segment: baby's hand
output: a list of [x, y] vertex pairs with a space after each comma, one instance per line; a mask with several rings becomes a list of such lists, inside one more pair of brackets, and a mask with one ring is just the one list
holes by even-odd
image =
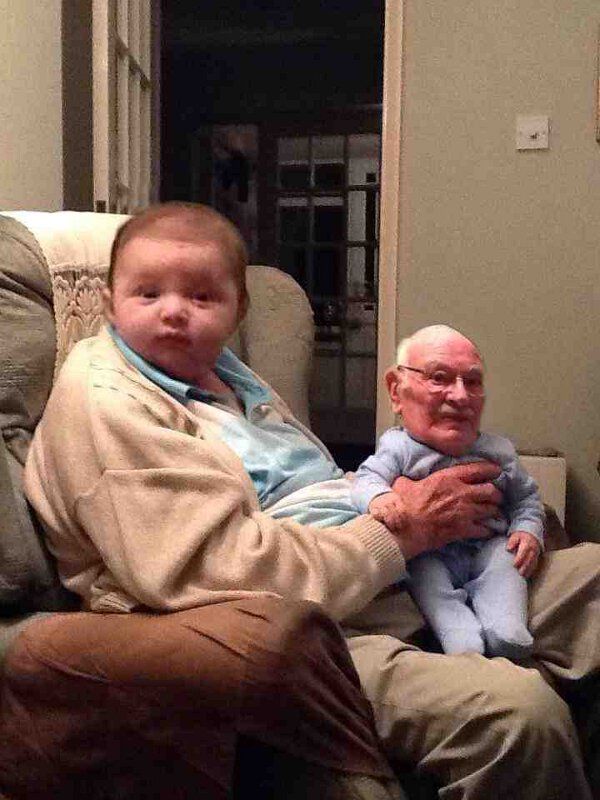
[[533, 574], [537, 566], [541, 550], [541, 546], [538, 540], [533, 534], [523, 531], [516, 530], [509, 536], [507, 544], [507, 550], [515, 553], [514, 565], [522, 576], [528, 578]]
[[405, 513], [402, 501], [398, 493], [392, 491], [379, 495], [372, 499], [369, 505], [369, 513], [376, 519], [381, 522], [392, 532], [397, 532], [401, 530], [405, 520]]

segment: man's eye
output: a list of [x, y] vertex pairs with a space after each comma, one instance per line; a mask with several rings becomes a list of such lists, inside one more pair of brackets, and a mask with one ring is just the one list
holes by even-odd
[[470, 376], [468, 375], [463, 378], [463, 382], [466, 388], [471, 389], [480, 389], [483, 385], [483, 380], [482, 376], [476, 375]]
[[451, 374], [447, 372], [439, 370], [436, 370], [429, 375], [429, 379], [434, 385], [439, 386], [448, 386], [453, 382], [453, 378]]

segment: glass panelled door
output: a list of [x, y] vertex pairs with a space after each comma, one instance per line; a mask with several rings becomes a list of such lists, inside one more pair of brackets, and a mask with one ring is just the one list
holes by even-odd
[[315, 431], [330, 445], [358, 444], [373, 445], [377, 333], [376, 328], [380, 147], [380, 133], [346, 133], [341, 135], [279, 136], [276, 141], [277, 174], [276, 185], [276, 222], [277, 264], [295, 278], [305, 289], [311, 300], [316, 321], [315, 367], [311, 401]]

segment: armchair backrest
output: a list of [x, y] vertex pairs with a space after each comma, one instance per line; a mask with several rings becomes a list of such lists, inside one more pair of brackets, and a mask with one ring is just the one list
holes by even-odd
[[[114, 233], [127, 217], [86, 212], [16, 212], [0, 213], [0, 427], [3, 433], [0, 442], [0, 616], [31, 610], [69, 607], [71, 600], [60, 587], [53, 560], [49, 557], [21, 490], [22, 471], [32, 433], [43, 411], [54, 377], [75, 342], [97, 332], [103, 323], [102, 295]], [[304, 291], [287, 275], [271, 267], [252, 266], [248, 268], [249, 313], [231, 345], [245, 362], [273, 385], [300, 419], [308, 425], [308, 391], [313, 339], [312, 311]]]

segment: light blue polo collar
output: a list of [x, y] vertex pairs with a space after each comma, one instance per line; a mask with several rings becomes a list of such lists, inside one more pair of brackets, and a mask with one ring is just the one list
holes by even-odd
[[[170, 376], [146, 360], [128, 345], [113, 326], [109, 325], [108, 330], [115, 343], [125, 358], [147, 378], [184, 405], [191, 399], [209, 403], [222, 402], [222, 398], [217, 394], [203, 390], [193, 385]], [[215, 364], [215, 371], [221, 380], [231, 387], [242, 402], [247, 416], [255, 406], [271, 402], [272, 396], [269, 390], [258, 382], [246, 365], [228, 348], [224, 347]]]

